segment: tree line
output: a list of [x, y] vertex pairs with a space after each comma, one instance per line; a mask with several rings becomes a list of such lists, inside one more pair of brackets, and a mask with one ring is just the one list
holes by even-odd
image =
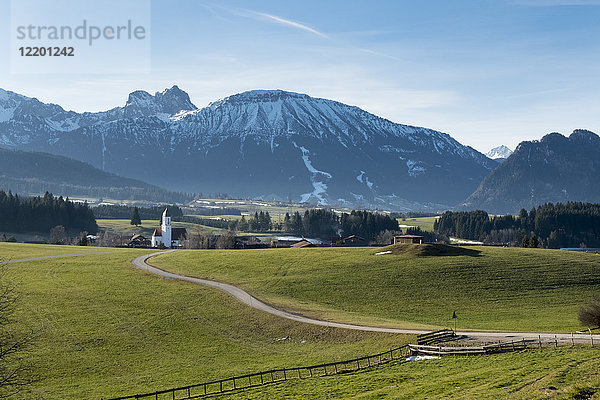
[[301, 214], [300, 212], [286, 213], [282, 223], [274, 223], [268, 212], [257, 212], [247, 219], [243, 216], [240, 220], [230, 223], [229, 229], [252, 232], [280, 231], [299, 236], [313, 237], [327, 239], [338, 236], [355, 234], [367, 240], [374, 240], [380, 232], [387, 230], [392, 231], [399, 231], [398, 221], [385, 214], [376, 213], [365, 211], [354, 211], [339, 215], [332, 211], [323, 209], [310, 209]]
[[523, 208], [517, 216], [510, 215], [500, 216], [490, 216], [484, 211], [479, 210], [467, 212], [445, 212], [434, 224], [435, 233], [462, 238], [481, 241], [485, 243], [496, 244], [505, 244], [528, 247], [562, 248], [567, 247], [600, 247], [600, 204], [575, 202], [564, 203], [549, 203], [533, 208], [529, 212]]
[[47, 232], [54, 227], [60, 225], [69, 230], [85, 231], [95, 233], [98, 229], [94, 215], [87, 203], [76, 203], [62, 196], [56, 197], [47, 191], [44, 196], [30, 197], [21, 197], [11, 192], [0, 191], [0, 231], [13, 232]]

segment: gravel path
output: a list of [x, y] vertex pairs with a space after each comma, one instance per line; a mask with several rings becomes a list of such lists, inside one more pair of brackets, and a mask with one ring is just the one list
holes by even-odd
[[[222, 291], [244, 304], [261, 311], [283, 318], [315, 325], [364, 331], [405, 334], [420, 334], [430, 332], [425, 330], [389, 328], [350, 324], [326, 321], [312, 318], [278, 309], [266, 304], [238, 287], [229, 284], [172, 273], [149, 265], [146, 261], [151, 257], [170, 252], [176, 251], [170, 250], [136, 257], [132, 262], [134, 267], [162, 277], [168, 279], [178, 279], [214, 288]], [[592, 339], [595, 343], [600, 344], [600, 334], [574, 334], [539, 332], [503, 332], [481, 331], [456, 331], [457, 335], [464, 336], [469, 340], [488, 342], [493, 342], [517, 340], [532, 340], [546, 342], [552, 342], [557, 341], [559, 345], [567, 343], [591, 343]]]

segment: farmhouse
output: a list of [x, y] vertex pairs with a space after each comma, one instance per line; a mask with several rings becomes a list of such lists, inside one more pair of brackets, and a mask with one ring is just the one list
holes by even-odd
[[347, 237], [346, 237], [341, 240], [344, 245], [350, 247], [361, 247], [368, 246], [369, 242], [365, 239], [357, 235], [351, 235]]
[[423, 244], [424, 242], [424, 238], [423, 236], [415, 235], [401, 235], [397, 236], [394, 236], [394, 244]]
[[304, 239], [290, 246], [292, 248], [300, 248], [311, 247], [315, 247], [315, 245], [311, 242], [305, 239]]
[[150, 240], [147, 239], [147, 238], [140, 234], [137, 234], [132, 237], [127, 245], [128, 247], [139, 248], [149, 247], [151, 244]]
[[152, 247], [158, 247], [162, 244], [166, 247], [176, 247], [180, 245], [180, 241], [184, 239], [187, 233], [186, 228], [172, 228], [171, 223], [171, 217], [168, 211], [168, 207], [164, 209], [161, 220], [161, 226], [155, 229], [152, 236], [151, 243]]

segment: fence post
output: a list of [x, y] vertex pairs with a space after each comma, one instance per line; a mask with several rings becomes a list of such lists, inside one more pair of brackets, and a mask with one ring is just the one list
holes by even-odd
[[172, 395], [173, 400], [175, 400], [175, 391], [173, 388]]
[[334, 364], [335, 374], [339, 373], [338, 372], [337, 365], [337, 363]]
[[191, 394], [189, 386], [187, 390], [188, 392], [188, 398], [191, 398]]
[[357, 359], [357, 369], [360, 369], [360, 360]]
[[370, 361], [370, 357], [367, 357], [368, 363], [369, 368], [371, 365]]
[[206, 396], [207, 392], [207, 385], [206, 384], [202, 385], [204, 386], [204, 393]]
[[539, 347], [540, 349], [542, 346], [541, 339], [541, 335], [538, 335]]
[[556, 334], [555, 337], [555, 349], [558, 347], [557, 338]]
[[327, 375], [326, 365], [324, 364], [323, 366], [324, 370], [324, 374]]
[[572, 331], [571, 335], [572, 341], [572, 348], [574, 345], [574, 335]]
[[264, 384], [263, 379], [263, 374], [261, 370], [260, 375], [261, 381], [261, 385]]
[[286, 371], [285, 367], [283, 370], [284, 376], [284, 380], [287, 380]]
[[220, 388], [220, 392], [222, 392], [222, 381], [219, 382]]
[[235, 377], [232, 378], [233, 384], [233, 388], [236, 389], [235, 378]]
[[272, 380], [272, 382], [274, 382], [273, 373], [274, 372], [270, 371], [270, 375]]
[[249, 382], [249, 386], [252, 386], [251, 379], [251, 375], [248, 376]]
[[309, 368], [310, 377], [313, 377], [312, 368]]

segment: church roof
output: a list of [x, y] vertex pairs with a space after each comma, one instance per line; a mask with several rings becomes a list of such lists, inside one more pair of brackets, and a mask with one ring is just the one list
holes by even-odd
[[[171, 231], [171, 239], [174, 240], [180, 240], [186, 236], [187, 232], [186, 228], [172, 228]], [[155, 229], [152, 236], [155, 237], [162, 237], [162, 230], [160, 227]]]
[[162, 214], [163, 218], [166, 217], [170, 217], [170, 214], [168, 210], [168, 207], [166, 207]]

